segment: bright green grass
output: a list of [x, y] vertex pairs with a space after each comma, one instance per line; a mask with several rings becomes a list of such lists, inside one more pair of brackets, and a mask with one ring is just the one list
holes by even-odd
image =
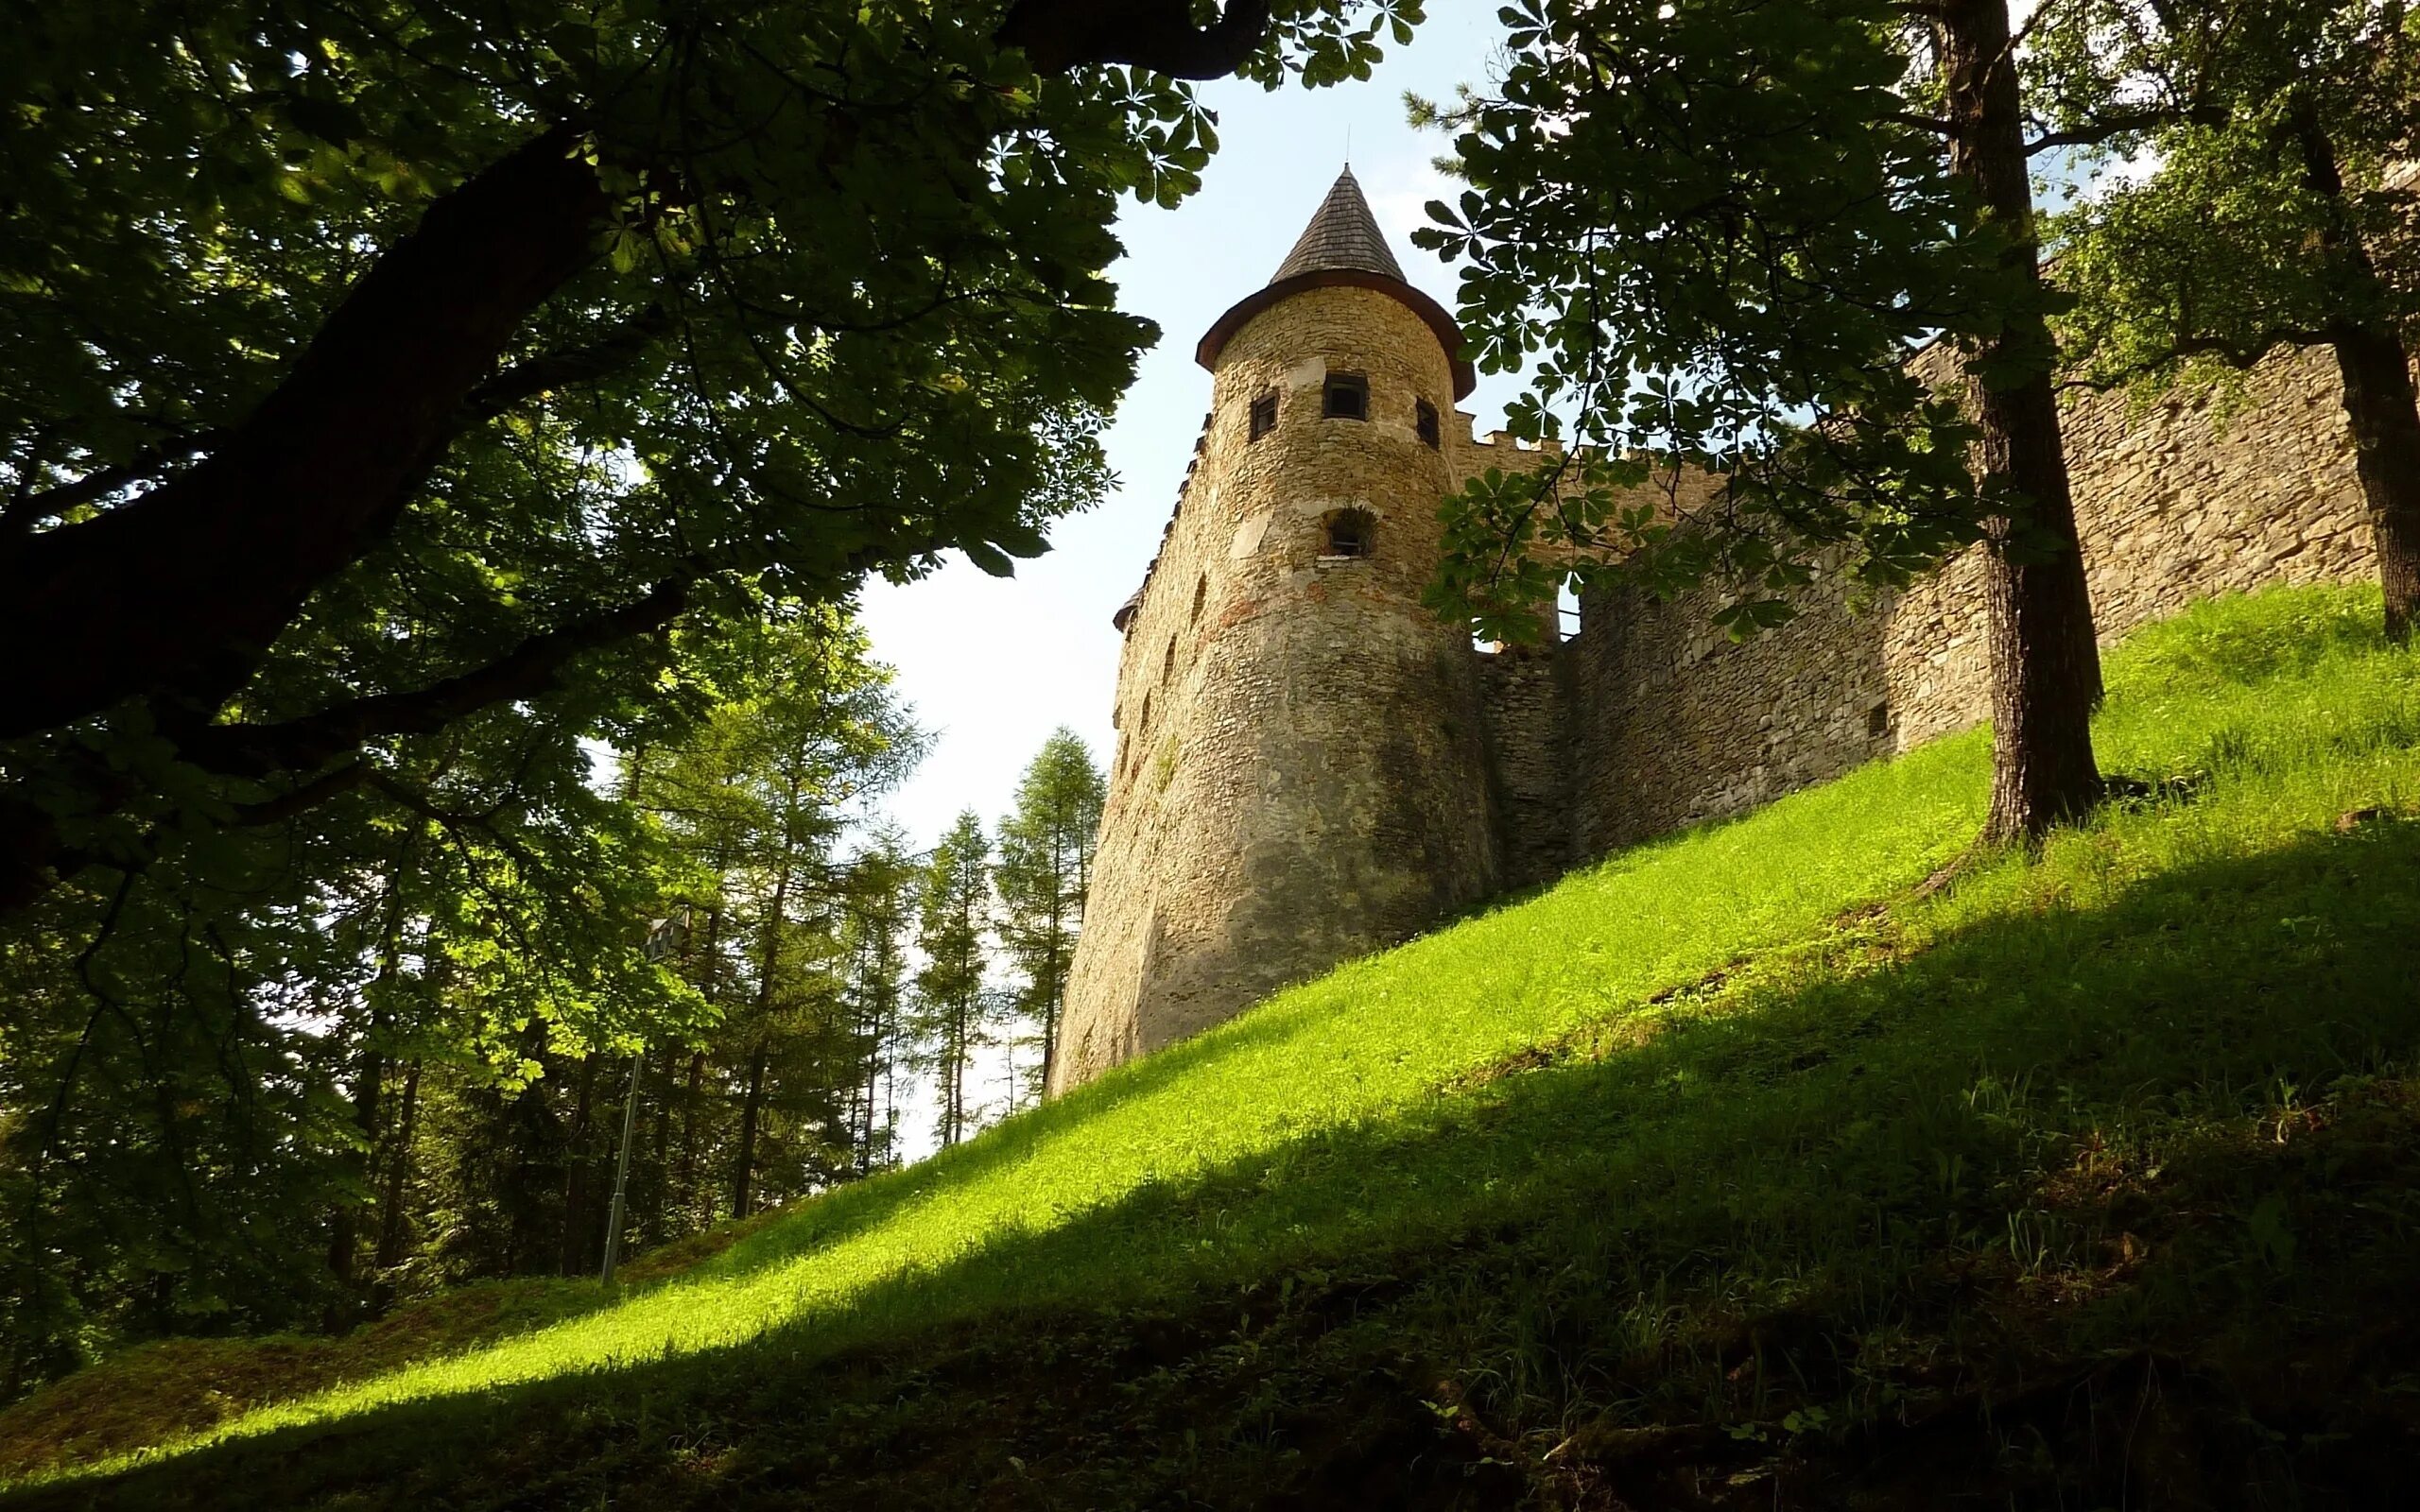
[[[2325, 834], [2352, 809], [2411, 807], [2420, 788], [2420, 662], [2377, 644], [2375, 593], [2294, 590], [2211, 605], [2141, 634], [2109, 660], [2110, 707], [2096, 730], [2103, 768], [2185, 793], [2107, 811], [2030, 858], [1991, 858], [1931, 901], [1907, 902], [1910, 887], [1966, 850], [1980, 820], [1988, 748], [1980, 732], [1944, 741], [1729, 822], [1631, 850], [1530, 899], [1343, 969], [918, 1167], [813, 1201], [679, 1281], [554, 1327], [238, 1418], [209, 1437], [222, 1439], [425, 1400], [729, 1349], [777, 1330], [791, 1360], [1012, 1306], [1127, 1303], [1447, 1238], [1508, 1207], [1508, 1193], [1572, 1189], [1553, 1122], [1488, 1138], [1429, 1139], [1484, 1118], [1500, 1094], [1483, 1074], [1509, 1057], [1614, 1027], [1641, 1041], [1661, 1022], [1687, 1029], [1706, 1011], [1688, 987], [1742, 960], [1820, 951], [1844, 915], [1887, 899], [1914, 950], [2051, 910], [2113, 908], [2145, 883], [2279, 853]], [[1648, 1057], [1558, 1119], [1591, 1118], [1606, 1189], [1680, 1208], [1700, 1197], [1666, 1189], [1723, 1161], [1733, 1190], [1786, 1180], [1820, 1124], [1856, 1125], [1837, 1105], [1768, 1098], [1757, 1119], [1726, 1127], [1726, 1110], [1691, 1100], [1752, 1046], [1705, 1043], [1687, 1057]], [[2031, 956], [1996, 968], [2057, 973], [2056, 956]], [[1980, 1067], [1976, 1085], [2022, 1097]], [[1921, 1118], [1893, 1137], [1924, 1139]]]

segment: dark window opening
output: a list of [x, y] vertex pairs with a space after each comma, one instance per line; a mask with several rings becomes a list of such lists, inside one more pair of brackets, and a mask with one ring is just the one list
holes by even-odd
[[1415, 411], [1417, 434], [1422, 442], [1433, 449], [1441, 448], [1441, 431], [1439, 414], [1434, 406], [1425, 400], [1416, 402]]
[[1172, 636], [1167, 644], [1164, 659], [1164, 679], [1173, 674], [1176, 650], [1176, 639]]
[[1323, 523], [1322, 556], [1363, 558], [1370, 556], [1374, 520], [1362, 510], [1347, 509], [1329, 515]]
[[1870, 735], [1876, 737], [1888, 735], [1891, 726], [1891, 717], [1888, 703], [1876, 703], [1870, 708], [1868, 715], [1868, 727]]
[[1198, 622], [1205, 604], [1207, 583], [1206, 573], [1198, 579], [1196, 592], [1193, 597], [1191, 615], [1192, 620]]
[[1340, 418], [1359, 421], [1368, 419], [1369, 389], [1366, 378], [1357, 374], [1334, 373], [1326, 378], [1323, 392], [1323, 413], [1326, 418]]
[[1275, 427], [1277, 413], [1277, 400], [1275, 394], [1263, 394], [1253, 400], [1249, 407], [1249, 440], [1256, 441]]

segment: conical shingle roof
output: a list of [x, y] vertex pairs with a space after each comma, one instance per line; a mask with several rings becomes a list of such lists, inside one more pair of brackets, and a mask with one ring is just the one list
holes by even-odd
[[1319, 287], [1357, 286], [1379, 293], [1411, 310], [1435, 335], [1451, 366], [1454, 399], [1466, 398], [1475, 387], [1476, 374], [1451, 314], [1409, 282], [1381, 232], [1349, 167], [1344, 170], [1270, 283], [1228, 308], [1202, 336], [1196, 347], [1196, 362], [1214, 372], [1228, 339], [1260, 313], [1298, 294]]
[[1307, 273], [1346, 269], [1377, 273], [1404, 282], [1403, 270], [1392, 253], [1351, 169], [1346, 167], [1270, 282], [1274, 284]]

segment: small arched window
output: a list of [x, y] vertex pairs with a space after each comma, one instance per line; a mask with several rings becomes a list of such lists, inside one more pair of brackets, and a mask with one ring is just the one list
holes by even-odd
[[1362, 421], [1369, 417], [1369, 387], [1366, 378], [1358, 373], [1332, 373], [1327, 374], [1323, 388], [1323, 415], [1327, 418], [1339, 418]]
[[1322, 522], [1322, 555], [1338, 558], [1366, 558], [1371, 556], [1374, 521], [1368, 512], [1357, 509], [1342, 509], [1327, 515]]
[[1176, 652], [1176, 637], [1172, 634], [1166, 648], [1163, 672], [1164, 679], [1172, 676]]
[[1191, 618], [1192, 622], [1198, 622], [1204, 607], [1206, 599], [1207, 579], [1205, 574], [1198, 578], [1196, 592], [1192, 600]]

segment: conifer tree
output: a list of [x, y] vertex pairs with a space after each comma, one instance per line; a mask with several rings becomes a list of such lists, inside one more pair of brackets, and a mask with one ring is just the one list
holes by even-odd
[[926, 962], [916, 977], [919, 1037], [925, 1046], [925, 1063], [935, 1076], [940, 1113], [939, 1142], [945, 1148], [965, 1139], [981, 1110], [970, 1085], [974, 1057], [988, 1042], [985, 983], [992, 899], [990, 848], [977, 815], [966, 810], [942, 837], [926, 864], [920, 888], [918, 947]]
[[1081, 739], [1063, 726], [1048, 738], [1025, 773], [1017, 792], [1015, 812], [1000, 820], [996, 884], [1001, 903], [1000, 938], [1018, 979], [1012, 1006], [1019, 1017], [1033, 1026], [1042, 1056], [1035, 1085], [1046, 1088], [1055, 1061], [1067, 970], [1080, 928], [1106, 784]]
[[907, 971], [905, 946], [919, 873], [908, 855], [905, 838], [894, 827], [878, 829], [849, 868], [841, 941], [845, 956], [845, 988], [859, 1061], [854, 1102], [860, 1175], [887, 1166], [897, 1160], [898, 1112], [895, 1088], [905, 1068]]

